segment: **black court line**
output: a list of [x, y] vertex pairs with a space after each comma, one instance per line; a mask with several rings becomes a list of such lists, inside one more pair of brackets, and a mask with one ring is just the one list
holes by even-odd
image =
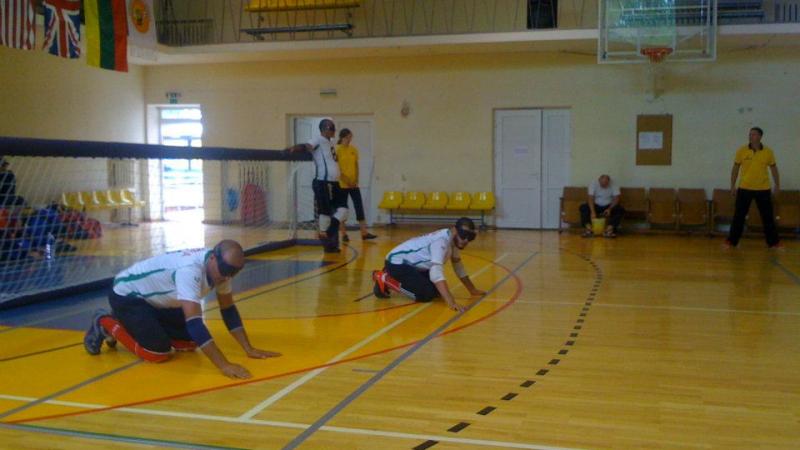
[[79, 383], [46, 396], [30, 402], [0, 414], [0, 419], [4, 418], [23, 411], [48, 401], [79, 389], [128, 369], [142, 363], [142, 360], [137, 360], [123, 366], [114, 369]]
[[21, 359], [29, 357], [48, 353], [56, 351], [73, 347], [79, 346], [83, 344], [82, 342], [77, 342], [79, 343], [70, 344], [38, 351], [25, 354], [18, 355], [11, 357], [0, 359], [0, 363], [5, 362]]
[[360, 386], [297, 436], [285, 446], [283, 450], [290, 450], [295, 449], [346, 407], [400, 364], [444, 331], [454, 323], [459, 320], [468, 312], [481, 303], [491, 294], [530, 262], [540, 252], [536, 251], [529, 256], [475, 302], [468, 307], [462, 312], [456, 314], [432, 332], [412, 346], [371, 378]]
[[369, 298], [369, 297], [374, 295], [375, 294], [371, 292], [369, 293], [364, 295], [354, 300], [354, 302], [359, 302], [365, 299]]
[[152, 439], [129, 436], [89, 432], [48, 427], [19, 424], [10, 424], [0, 423], [0, 428], [19, 431], [32, 432], [61, 436], [73, 437], [96, 440], [117, 442], [157, 448], [201, 449], [216, 450], [244, 450], [239, 448], [215, 446], [174, 441]]
[[482, 415], [487, 415], [494, 411], [497, 408], [492, 406], [488, 406], [477, 412], [477, 414]]
[[780, 270], [795, 282], [795, 284], [800, 285], [800, 277], [792, 271], [786, 267], [774, 256], [771, 260], [772, 264], [779, 268]]
[[446, 431], [456, 433], [466, 428], [470, 425], [470, 423], [464, 422], [460, 422], [449, 429]]
[[432, 447], [438, 443], [438, 441], [433, 440], [429, 440], [413, 448], [413, 450], [425, 450], [431, 447]]

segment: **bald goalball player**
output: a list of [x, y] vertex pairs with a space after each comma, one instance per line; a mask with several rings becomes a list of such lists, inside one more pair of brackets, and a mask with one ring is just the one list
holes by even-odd
[[89, 354], [98, 356], [104, 342], [113, 349], [118, 341], [138, 357], [148, 362], [162, 362], [168, 360], [174, 351], [194, 351], [197, 347], [228, 377], [242, 379], [250, 378], [251, 374], [245, 367], [229, 361], [215, 343], [203, 320], [203, 301], [211, 289], [215, 289], [223, 320], [228, 330], [249, 357], [261, 359], [280, 356], [280, 353], [260, 350], [251, 345], [231, 293], [231, 281], [245, 265], [244, 251], [238, 242], [224, 239], [212, 249], [196, 249], [171, 252], [140, 261], [116, 276], [109, 297], [111, 314], [104, 310], [97, 311], [91, 325], [84, 338], [84, 347]]
[[475, 224], [470, 218], [462, 217], [456, 221], [455, 225], [421, 236], [410, 239], [391, 250], [387, 256], [383, 270], [373, 272], [374, 287], [373, 291], [377, 298], [388, 298], [391, 290], [400, 293], [419, 302], [428, 302], [437, 297], [441, 297], [451, 309], [461, 312], [467, 308], [456, 302], [449, 288], [444, 275], [444, 265], [449, 259], [457, 276], [472, 296], [485, 295], [484, 291], [476, 288], [470, 279], [461, 260], [460, 253], [476, 237]]

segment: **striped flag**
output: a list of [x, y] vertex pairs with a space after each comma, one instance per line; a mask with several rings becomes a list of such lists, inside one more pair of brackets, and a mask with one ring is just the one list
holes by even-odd
[[80, 43], [80, 0], [47, 0], [43, 1], [45, 20], [45, 40], [43, 48], [51, 54], [65, 58], [78, 58], [81, 52]]
[[87, 48], [87, 61], [89, 65], [106, 69], [128, 72], [127, 58], [127, 25], [126, 4], [125, 0], [84, 0]]
[[0, 0], [0, 45], [21, 49], [33, 49], [35, 38], [35, 14], [33, 6], [33, 0]]

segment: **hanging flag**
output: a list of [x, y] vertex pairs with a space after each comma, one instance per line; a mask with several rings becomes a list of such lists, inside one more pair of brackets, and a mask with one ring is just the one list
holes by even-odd
[[21, 49], [33, 49], [35, 37], [35, 14], [33, 6], [33, 0], [0, 0], [0, 45]]
[[80, 0], [47, 0], [43, 1], [45, 21], [45, 40], [43, 48], [51, 54], [66, 58], [78, 58], [81, 52], [80, 43]]
[[132, 56], [154, 60], [156, 59], [157, 37], [155, 19], [153, 13], [153, 0], [127, 0], [128, 8], [127, 13], [129, 34], [128, 39], [130, 54]]
[[87, 54], [87, 61], [89, 65], [107, 69], [128, 72], [127, 59], [127, 20], [125, 0], [84, 0], [86, 28]]

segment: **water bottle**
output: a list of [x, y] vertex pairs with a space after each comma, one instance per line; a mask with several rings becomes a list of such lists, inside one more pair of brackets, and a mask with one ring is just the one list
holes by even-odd
[[54, 235], [52, 233], [48, 233], [45, 248], [45, 260], [52, 260], [56, 242]]

